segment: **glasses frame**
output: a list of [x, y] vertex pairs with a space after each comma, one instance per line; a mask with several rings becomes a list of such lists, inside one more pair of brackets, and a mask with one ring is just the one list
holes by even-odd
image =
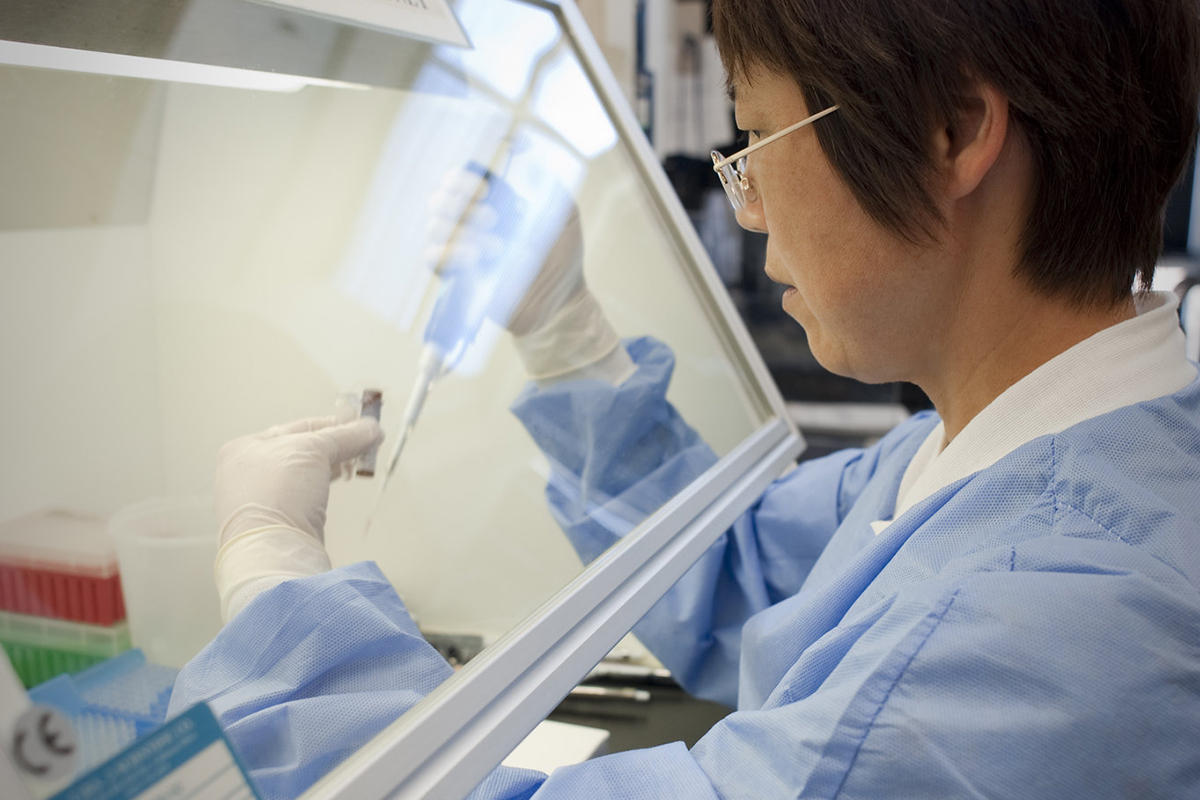
[[750, 183], [745, 174], [746, 156], [755, 151], [838, 110], [841, 106], [833, 105], [752, 144], [727, 157], [713, 149], [710, 154], [713, 161], [713, 169], [720, 179], [727, 195], [736, 212], [743, 210], [749, 203], [747, 195], [751, 188]]

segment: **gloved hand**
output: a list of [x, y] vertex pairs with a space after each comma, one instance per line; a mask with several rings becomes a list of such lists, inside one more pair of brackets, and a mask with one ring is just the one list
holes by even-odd
[[589, 294], [583, 270], [583, 241], [578, 207], [565, 191], [556, 191], [552, 202], [560, 204], [565, 214], [553, 215], [560, 217], [558, 232], [520, 301], [513, 310], [504, 326], [514, 335], [523, 336], [544, 328], [554, 319], [555, 315], [585, 294]]
[[219, 524], [216, 576], [224, 619], [228, 620], [260, 592], [287, 579], [313, 574], [330, 568], [322, 543], [330, 483], [342, 463], [356, 458], [381, 441], [382, 435], [377, 421], [367, 416], [345, 424], [336, 424], [333, 417], [299, 420], [231, 441], [220, 449], [214, 487], [215, 514]]
[[330, 481], [342, 464], [363, 454], [382, 439], [379, 423], [368, 416], [339, 426], [333, 417], [299, 420], [236, 439], [223, 446], [219, 452], [214, 491], [217, 518], [221, 525], [218, 544], [223, 545], [240, 535], [262, 527], [288, 527], [301, 531], [322, 543]]
[[[522, 199], [516, 197], [502, 178], [476, 165], [448, 172], [431, 197], [425, 261], [434, 272], [444, 277], [454, 273], [487, 272], [486, 265], [498, 259], [506, 248], [520, 248], [521, 253], [540, 260], [536, 263], [510, 258], [503, 265], [512, 273], [501, 280], [476, 280], [471, 284], [497, 293], [517, 289], [516, 296], [486, 304], [495, 321], [517, 336], [527, 334], [545, 325], [565, 305], [586, 290], [582, 262], [582, 237], [578, 209], [570, 195], [560, 186], [554, 185], [535, 200], [536, 206], [530, 210]], [[521, 229], [522, 220], [516, 217], [531, 213], [540, 225]]]
[[427, 243], [423, 253], [423, 261], [438, 276], [458, 267], [469, 269], [482, 262], [498, 257], [505, 247], [505, 242], [498, 230], [499, 214], [494, 206], [486, 202], [488, 183], [484, 176], [471, 169], [464, 168], [448, 171], [430, 197], [430, 215], [427, 227]]
[[524, 269], [524, 274], [508, 276], [521, 287], [518, 301], [494, 305], [496, 321], [514, 334], [516, 347], [531, 377], [542, 379], [573, 372], [606, 359], [620, 347], [618, 338], [586, 284], [583, 269], [583, 244], [579, 210], [570, 194], [562, 186], [554, 185], [533, 201], [537, 205], [529, 213], [537, 215], [532, 238], [527, 231], [522, 241], [513, 241], [513, 225], [505, 225], [500, 211], [488, 203], [489, 193], [502, 179], [494, 175], [484, 176], [469, 168], [449, 173], [431, 199], [431, 220], [426, 260], [436, 270], [447, 264], [466, 265], [496, 258], [509, 246], [538, 256], [541, 262], [530, 265], [511, 259], [506, 262], [509, 269]]

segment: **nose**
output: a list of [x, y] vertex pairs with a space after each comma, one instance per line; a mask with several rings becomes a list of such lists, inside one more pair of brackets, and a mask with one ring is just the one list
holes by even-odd
[[745, 192], [746, 204], [743, 208], [737, 210], [735, 216], [738, 223], [742, 228], [753, 232], [767, 233], [762, 201], [752, 183], [750, 189]]
[[736, 220], [741, 227], [752, 232], [767, 233], [762, 201], [751, 165], [754, 159], [748, 159], [742, 174], [749, 186], [744, 190], [745, 206], [736, 212]]

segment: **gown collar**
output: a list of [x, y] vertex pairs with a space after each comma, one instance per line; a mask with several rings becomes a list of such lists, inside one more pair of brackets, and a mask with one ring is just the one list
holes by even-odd
[[[1137, 299], [1137, 316], [1102, 330], [1045, 363], [1000, 394], [943, 449], [944, 427], [940, 422], [927, 437], [908, 466], [900, 485], [893, 519], [942, 488], [990, 466], [1020, 446], [1040, 436], [1057, 433], [1086, 420], [1135, 403], [1151, 400], [1181, 390], [1196, 378], [1196, 365], [1186, 359], [1183, 334], [1177, 319], [1178, 300], [1172, 292], [1156, 292]], [[872, 524], [878, 534], [887, 521]]]

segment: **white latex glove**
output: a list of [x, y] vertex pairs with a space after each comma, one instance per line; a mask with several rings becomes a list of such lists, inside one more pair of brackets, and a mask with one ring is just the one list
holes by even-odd
[[[448, 172], [430, 198], [430, 216], [424, 260], [433, 271], [440, 274], [449, 268], [473, 269], [483, 261], [497, 258], [507, 246], [521, 246], [526, 243], [506, 242], [495, 206], [491, 204], [489, 193], [503, 179], [494, 175], [487, 179], [467, 167]], [[511, 276], [525, 284], [521, 298], [504, 319], [494, 320], [516, 335], [522, 335], [542, 327], [562, 308], [586, 289], [582, 264], [582, 236], [578, 209], [570, 195], [560, 187], [554, 187], [547, 197], [537, 198], [538, 206], [527, 213], [538, 214], [558, 230], [545, 232], [554, 238], [540, 264], [529, 265], [529, 274]]]
[[[601, 362], [616, 383], [632, 371], [632, 362], [619, 349], [619, 340], [598, 302], [588, 289], [583, 270], [583, 243], [579, 210], [569, 193], [559, 187], [539, 201], [543, 206], [530, 213], [542, 214], [557, 230], [548, 232], [554, 239], [516, 306], [505, 320], [496, 320], [514, 334], [516, 347], [531, 378], [548, 379], [572, 373]], [[435, 271], [449, 263], [475, 263], [461, 259], [495, 258], [508, 244], [497, 231], [499, 217], [486, 201], [490, 182], [468, 168], [449, 172], [431, 198], [431, 220], [425, 260]], [[489, 181], [502, 180], [494, 175]]]
[[330, 482], [345, 462], [359, 457], [383, 438], [377, 421], [368, 417], [340, 425], [331, 417], [299, 420], [228, 442], [219, 452], [214, 491], [215, 510], [219, 524], [216, 578], [224, 618], [228, 620], [262, 591], [287, 579], [314, 574], [330, 568], [323, 546], [324, 527]]
[[557, 201], [566, 204], [566, 216], [555, 239], [536, 274], [504, 326], [516, 336], [523, 336], [543, 328], [563, 309], [588, 291], [583, 270], [583, 242], [579, 211], [572, 199], [563, 192]]

